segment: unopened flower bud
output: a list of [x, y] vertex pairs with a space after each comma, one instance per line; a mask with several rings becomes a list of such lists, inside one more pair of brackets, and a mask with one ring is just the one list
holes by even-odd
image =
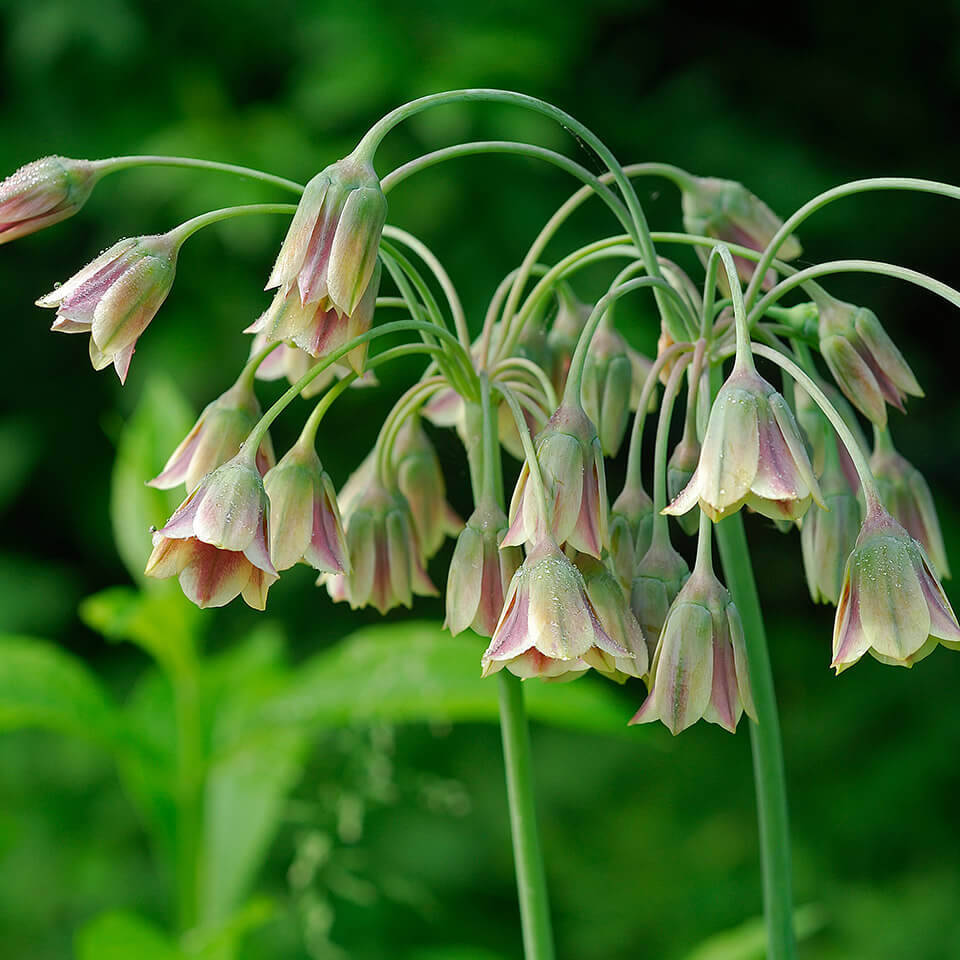
[[392, 458], [397, 478], [398, 487], [409, 503], [415, 529], [424, 557], [429, 558], [435, 554], [447, 536], [455, 536], [464, 524], [447, 502], [445, 484], [439, 461], [432, 443], [417, 418], [409, 418], [401, 428], [394, 445]]
[[424, 569], [409, 504], [398, 490], [388, 490], [373, 476], [355, 496], [341, 496], [342, 515], [346, 525], [346, 541], [352, 569], [344, 574], [325, 574], [324, 578], [332, 600], [347, 599], [353, 609], [372, 605], [382, 614], [397, 605], [412, 606], [412, 595], [435, 596], [437, 591]]
[[[247, 376], [242, 374], [232, 387], [206, 407], [191, 430], [170, 456], [162, 472], [147, 484], [160, 489], [170, 489], [184, 482], [188, 492], [192, 491], [203, 477], [236, 455], [244, 441], [261, 416], [260, 406]], [[270, 437], [267, 433], [258, 450], [256, 460], [260, 474], [264, 474], [276, 463]]]
[[357, 309], [373, 277], [382, 229], [386, 219], [387, 205], [379, 180], [369, 161], [351, 155], [329, 166], [308, 183], [272, 271], [266, 288], [297, 288], [302, 306], [318, 305], [349, 316]]
[[888, 431], [877, 431], [877, 442], [870, 463], [883, 503], [897, 521], [904, 526], [909, 534], [922, 544], [938, 577], [950, 579], [950, 573], [946, 552], [932, 495], [925, 479], [918, 470], [895, 450]]
[[609, 669], [615, 657], [630, 657], [629, 651], [606, 634], [587, 595], [582, 574], [549, 537], [535, 544], [511, 580], [501, 615], [482, 661], [483, 677], [505, 668], [522, 678], [537, 676], [547, 679], [570, 678], [598, 665]]
[[322, 572], [341, 573], [349, 571], [350, 561], [334, 487], [312, 446], [299, 441], [263, 479], [271, 510], [271, 531], [270, 552], [272, 561], [278, 570], [284, 570], [301, 561]]
[[633, 375], [633, 366], [626, 341], [615, 329], [601, 327], [593, 336], [584, 369], [581, 396], [585, 413], [596, 425], [603, 452], [606, 456], [615, 457], [623, 440], [629, 417]]
[[125, 380], [137, 340], [156, 314], [172, 287], [181, 239], [172, 233], [125, 239], [115, 244], [69, 280], [38, 300], [37, 306], [57, 309], [57, 316], [52, 329], [58, 333], [90, 333], [90, 356], [94, 369], [101, 370], [112, 362], [122, 384]]
[[[714, 178], [693, 178], [693, 183], [683, 186], [682, 201], [684, 229], [690, 234], [707, 236], [760, 251], [764, 250], [782, 225], [781, 221], [766, 204], [738, 182]], [[784, 240], [777, 253], [779, 260], [792, 260], [803, 251], [799, 243], [792, 234]], [[739, 276], [749, 282], [755, 271], [757, 263], [735, 255], [734, 260]], [[775, 282], [775, 273], [771, 270], [764, 279], [763, 287], [768, 290]], [[722, 289], [729, 295], [723, 270], [718, 272], [718, 281]], [[709, 253], [697, 247], [698, 255], [705, 264]]]
[[178, 576], [185, 595], [201, 608], [223, 606], [241, 593], [247, 604], [256, 609], [264, 610], [268, 588], [278, 577], [268, 552], [268, 502], [260, 474], [249, 456], [242, 450], [238, 455], [205, 477], [160, 530], [153, 534], [153, 550], [145, 568], [146, 575], [158, 578]]
[[546, 367], [558, 396], [562, 395], [575, 348], [580, 336], [583, 331], [592, 309], [589, 305], [579, 301], [569, 288], [561, 288], [558, 292], [558, 310], [553, 319], [547, 339], [547, 345], [550, 352], [550, 366]]
[[530, 463], [524, 462], [510, 505], [510, 527], [504, 539], [504, 545], [520, 545], [526, 542], [537, 542], [548, 531], [559, 544], [567, 543], [574, 548], [599, 558], [608, 540], [608, 509], [602, 451], [594, 426], [580, 406], [561, 404], [536, 439], [536, 452], [551, 517], [542, 517], [541, 500], [530, 479]]
[[651, 543], [653, 528], [653, 502], [641, 485], [630, 482], [629, 477], [627, 483], [611, 509], [609, 529], [611, 562], [613, 570], [624, 589], [630, 591], [637, 563], [648, 551]]
[[450, 564], [446, 595], [446, 626], [454, 636], [469, 628], [481, 636], [491, 637], [501, 614], [506, 593], [513, 576], [524, 559], [520, 547], [500, 548], [500, 542], [507, 528], [507, 517], [492, 500], [486, 499], [479, 503], [458, 538]]
[[642, 677], [646, 675], [649, 663], [648, 646], [641, 628], [629, 606], [625, 592], [605, 563], [586, 554], [578, 553], [574, 560], [584, 579], [587, 595], [605, 633], [629, 652], [630, 656], [614, 656], [610, 662], [595, 664], [597, 670], [617, 682], [622, 683], [629, 677]]
[[659, 543], [655, 540], [637, 565], [631, 588], [631, 608], [642, 629], [647, 642], [650, 656], [654, 655], [656, 643], [672, 603], [690, 575], [686, 561], [672, 547], [668, 542]]
[[[855, 466], [846, 447], [821, 409], [810, 396], [799, 384], [795, 384], [794, 391], [796, 418], [807, 440], [811, 454], [810, 458], [815, 475], [821, 476], [824, 472], [828, 457], [832, 457], [835, 450], [842, 471], [852, 492], [859, 492], [860, 484]], [[862, 451], [869, 449], [859, 421], [848, 401], [833, 385], [825, 382], [817, 383], [841, 417]]]
[[663, 512], [680, 517], [697, 504], [715, 521], [735, 512], [744, 504], [773, 519], [793, 521], [804, 514], [812, 496], [822, 507], [822, 498], [798, 426], [784, 398], [765, 380], [752, 370], [735, 368], [718, 393], [711, 410], [697, 467], [689, 483]]
[[867, 652], [883, 663], [909, 667], [933, 651], [939, 641], [950, 649], [960, 649], [960, 626], [922, 545], [880, 506], [875, 503], [868, 512], [855, 547], [848, 560], [834, 625], [832, 666], [838, 674], [855, 663]]
[[[301, 303], [299, 291], [295, 286], [283, 287], [278, 291], [269, 307], [245, 332], [262, 335], [267, 343], [279, 341], [289, 342], [315, 359], [325, 357], [369, 330], [372, 324], [381, 273], [380, 264], [377, 260], [364, 294], [351, 313], [338, 310], [325, 300], [306, 304]], [[366, 342], [349, 351], [345, 359], [358, 374], [363, 373], [368, 347]]]
[[903, 411], [903, 399], [907, 394], [920, 398], [924, 395], [911, 369], [872, 311], [866, 308], [843, 302], [824, 293], [818, 298], [820, 350], [837, 384], [853, 405], [878, 426], [885, 427], [887, 420], [886, 402]]
[[659, 638], [651, 669], [651, 682], [647, 699], [629, 723], [647, 723], [661, 720], [675, 736], [701, 718], [734, 732], [743, 712], [757, 720], [750, 686], [743, 629], [739, 613], [729, 593], [711, 572], [698, 570], [689, 579], [672, 605]]
[[0, 244], [28, 235], [72, 216], [84, 205], [101, 174], [96, 165], [88, 161], [56, 156], [51, 156], [28, 163], [0, 183]]
[[[669, 459], [667, 469], [667, 484], [668, 496], [675, 499], [691, 480], [698, 464], [701, 450], [699, 442], [691, 431], [686, 430]], [[675, 517], [683, 532], [691, 536], [697, 531], [699, 520], [699, 510], [691, 509], [686, 513]]]

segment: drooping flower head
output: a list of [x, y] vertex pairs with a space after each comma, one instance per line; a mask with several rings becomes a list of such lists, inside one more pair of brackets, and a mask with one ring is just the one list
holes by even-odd
[[0, 183], [0, 245], [40, 230], [70, 217], [84, 205], [101, 174], [96, 165], [88, 161], [56, 156], [51, 156], [26, 164]]
[[[261, 409], [249, 378], [244, 372], [232, 387], [206, 407], [191, 430], [170, 456], [162, 472], [147, 484], [160, 489], [169, 489], [184, 483], [188, 492], [192, 491], [204, 476], [235, 456], [260, 417]], [[256, 463], [262, 476], [276, 463], [270, 436], [266, 434], [257, 452]]]
[[145, 568], [146, 575], [158, 578], [178, 577], [185, 595], [201, 608], [223, 606], [241, 593], [248, 606], [264, 610], [268, 588], [278, 577], [268, 551], [268, 527], [269, 505], [261, 477], [250, 454], [242, 449], [235, 457], [208, 475], [177, 509], [164, 526], [153, 534], [153, 550]]
[[[715, 178], [696, 178], [682, 188], [683, 224], [688, 233], [706, 236], [761, 251], [767, 246], [783, 223], [765, 203], [738, 182]], [[792, 260], [803, 251], [799, 243], [793, 235], [785, 239], [777, 253], [779, 260]], [[749, 281], [755, 272], [756, 264], [742, 257], [734, 256], [737, 272], [744, 281]], [[762, 283], [765, 289], [772, 287], [776, 275], [770, 270]], [[725, 294], [730, 295], [722, 270], [717, 278]], [[697, 247], [698, 256], [706, 263], [707, 253]]]
[[308, 183], [281, 249], [267, 285], [267, 289], [297, 290], [302, 306], [318, 305], [342, 315], [353, 316], [373, 278], [382, 229], [386, 219], [387, 205], [379, 180], [369, 160], [351, 155], [325, 168]]
[[483, 677], [505, 668], [521, 678], [537, 676], [547, 679], [570, 679], [597, 665], [612, 670], [616, 657], [630, 657], [630, 652], [605, 633], [587, 594], [582, 575], [552, 539], [545, 537], [535, 544], [511, 580], [502, 612], [482, 661]]
[[333, 601], [347, 600], [354, 610], [371, 604], [382, 614], [397, 605], [412, 606], [412, 595], [435, 596], [438, 592], [425, 571], [409, 505], [399, 490], [388, 490], [375, 475], [371, 462], [371, 468], [362, 468], [366, 482], [358, 483], [356, 496], [341, 496], [341, 507], [346, 529], [347, 550], [352, 565], [349, 571], [339, 574], [324, 574], [322, 578]]
[[137, 340], [154, 317], [170, 291], [174, 279], [177, 256], [182, 237], [172, 232], [166, 234], [125, 239], [116, 243], [69, 280], [38, 300], [37, 306], [57, 309], [57, 316], [52, 329], [58, 333], [90, 333], [90, 357], [94, 368], [100, 370], [112, 363], [122, 384], [125, 380]]
[[820, 351], [838, 385], [853, 405], [880, 428], [887, 424], [886, 402], [903, 412], [903, 399], [908, 395], [920, 397], [924, 395], [911, 369], [872, 311], [836, 299], [823, 292], [816, 299], [819, 315]]
[[[294, 287], [283, 287], [278, 291], [269, 307], [245, 332], [261, 335], [266, 343], [282, 341], [291, 344], [317, 360], [326, 356], [369, 330], [372, 324], [380, 281], [381, 267], [377, 260], [362, 298], [352, 312], [348, 314], [335, 308], [327, 300], [302, 304], [298, 290]], [[350, 351], [344, 359], [359, 374], [363, 373], [369, 344], [363, 343]]]
[[515, 545], [542, 540], [548, 532], [558, 544], [568, 543], [571, 547], [599, 558], [608, 541], [608, 507], [602, 450], [595, 428], [580, 406], [564, 402], [557, 410], [536, 438], [535, 447], [550, 513], [550, 518], [543, 518], [540, 500], [530, 478], [530, 464], [524, 463], [510, 503], [510, 527], [504, 539], [504, 545]]
[[756, 715], [750, 686], [743, 629], [739, 613], [729, 593], [710, 570], [696, 569], [673, 603], [659, 637], [651, 668], [651, 680], [648, 697], [629, 723], [634, 724], [662, 721], [675, 736], [702, 718], [733, 733], [743, 712], [755, 720]]
[[335, 491], [331, 480], [324, 470], [313, 446], [301, 440], [291, 448], [278, 464], [265, 475], [264, 484], [271, 508], [271, 527], [270, 556], [277, 570], [284, 570], [301, 561], [322, 572], [341, 573], [350, 571], [350, 560]]
[[689, 483], [663, 512], [681, 517], [697, 504], [715, 521], [737, 511], [744, 504], [773, 519], [793, 521], [804, 514], [812, 497], [822, 506], [822, 498], [797, 423], [784, 398], [753, 369], [737, 365], [720, 390], [711, 410], [697, 467]]
[[895, 449], [888, 431], [875, 430], [876, 444], [870, 463], [883, 502], [895, 519], [904, 526], [910, 535], [922, 544], [938, 577], [950, 579], [950, 571], [936, 510], [928, 484], [920, 472]]
[[480, 500], [458, 538], [450, 564], [446, 594], [446, 626], [454, 636], [468, 628], [485, 637], [491, 637], [501, 614], [509, 584], [523, 560], [522, 550], [518, 547], [499, 548], [507, 527], [507, 519], [504, 513], [490, 498]]
[[832, 666], [838, 674], [854, 664], [867, 652], [883, 663], [909, 667], [932, 652], [938, 642], [952, 649], [960, 649], [960, 626], [923, 547], [877, 502], [869, 508], [855, 547], [848, 560], [834, 625]]

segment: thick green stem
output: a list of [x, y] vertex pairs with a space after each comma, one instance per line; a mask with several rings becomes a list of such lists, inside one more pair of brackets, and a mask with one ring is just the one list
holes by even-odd
[[762, 615], [741, 516], [739, 512], [716, 524], [716, 534], [726, 580], [743, 622], [750, 679], [758, 720], [750, 723], [750, 731], [758, 814], [765, 915], [768, 941], [767, 960], [796, 960], [796, 944], [793, 922], [792, 870], [789, 824], [782, 748], [774, 685]]
[[513, 846], [525, 955], [526, 960], [553, 960], [554, 954], [548, 895], [538, 834], [528, 727], [521, 681], [506, 670], [499, 671], [499, 695], [500, 717]]

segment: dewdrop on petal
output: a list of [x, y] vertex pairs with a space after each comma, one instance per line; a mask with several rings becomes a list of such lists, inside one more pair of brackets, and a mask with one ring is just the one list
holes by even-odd
[[867, 652], [883, 663], [908, 667], [932, 653], [939, 642], [951, 649], [960, 649], [960, 625], [923, 548], [879, 503], [873, 503], [868, 511], [855, 547], [848, 560], [834, 624], [832, 666], [838, 674], [854, 664]]

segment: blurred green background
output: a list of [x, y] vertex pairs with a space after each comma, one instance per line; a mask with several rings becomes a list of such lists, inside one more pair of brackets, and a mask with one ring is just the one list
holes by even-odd
[[[80, 157], [166, 152], [244, 163], [302, 180], [347, 151], [370, 124], [399, 101], [467, 84], [511, 87], [551, 100], [591, 126], [624, 161], [659, 160], [745, 182], [782, 215], [842, 180], [888, 174], [957, 180], [960, 4], [943, 0], [903, 7], [815, 2], [790, 10], [791, 24], [754, 5], [730, 4], [695, 13], [663, 2], [412, 2], [139, 4], [123, 0], [0, 0], [0, 172], [51, 152]], [[88, 367], [85, 337], [53, 337], [34, 300], [120, 236], [160, 231], [209, 207], [277, 196], [264, 188], [212, 174], [143, 169], [108, 178], [76, 219], [0, 249], [5, 361], [0, 433], [0, 632], [46, 639], [78, 660], [51, 663], [29, 643], [0, 649], [0, 853], [0, 942], [8, 958], [173, 957], [178, 911], [163, 789], [150, 787], [170, 750], [171, 694], [140, 648], [107, 643], [76, 612], [82, 598], [131, 581], [110, 529], [111, 482], [129, 492], [161, 466], [179, 425], [232, 382], [249, 346], [241, 332], [268, 302], [261, 288], [284, 230], [279, 218], [247, 219], [204, 232], [185, 247], [174, 292], [140, 344], [126, 387]], [[395, 708], [365, 681], [384, 665], [417, 658], [423, 631], [401, 627], [383, 651], [361, 647], [352, 672], [322, 656], [345, 635], [379, 618], [333, 605], [300, 568], [274, 586], [265, 616], [237, 604], [184, 626], [206, 637], [200, 725], [213, 753], [224, 728], [243, 729], [273, 695], [302, 722], [242, 755], [207, 798], [216, 823], [204, 835], [226, 880], [219, 943], [187, 942], [189, 949], [228, 957], [234, 932], [250, 927], [236, 957], [491, 960], [521, 955], [498, 738], [489, 690], [474, 692], [476, 647], [438, 636], [428, 651], [464, 688], [447, 701]], [[941, 649], [910, 672], [865, 661], [836, 680], [828, 670], [832, 610], [810, 605], [797, 542], [753, 518], [749, 524], [782, 712], [793, 828], [797, 904], [812, 904], [803, 957], [933, 960], [960, 956], [959, 656]], [[749, 740], [702, 723], [674, 741], [663, 728], [621, 728], [644, 694], [639, 682], [614, 691], [588, 676], [577, 694], [538, 691], [533, 739], [544, 845], [561, 959], [762, 957], [747, 931], [702, 945], [761, 913]], [[392, 195], [390, 219], [441, 252], [478, 330], [486, 300], [572, 186], [559, 172], [507, 157], [451, 162], [407, 182]], [[890, 280], [844, 276], [830, 290], [874, 309], [911, 363], [928, 396], [910, 404], [909, 427], [893, 419], [896, 442], [932, 485], [954, 566], [960, 563], [955, 317], [939, 299]], [[896, 261], [957, 285], [955, 209], [946, 199], [875, 193], [829, 207], [802, 228], [805, 255], [818, 261], [850, 256]], [[445, 143], [479, 138], [527, 138], [596, 165], [561, 129], [516, 110], [477, 104], [432, 111], [391, 135], [377, 158], [380, 172]], [[413, 365], [385, 376], [382, 391], [351, 391], [327, 416], [320, 455], [338, 485], [363, 456]], [[679, 226], [679, 202], [672, 186], [641, 180], [641, 198], [655, 229]], [[436, 436], [454, 506], [467, 510], [465, 464], [456, 438]], [[97, 724], [112, 725], [123, 715], [132, 739], [156, 749], [156, 764], [105, 747]], [[599, 204], [575, 219], [561, 240], [569, 248], [611, 227]], [[271, 824], [249, 870], [230, 860], [268, 819]], [[635, 343], [652, 345], [648, 314], [623, 312]], [[123, 637], [107, 601], [84, 618]], [[298, 414], [287, 415], [273, 433], [279, 451], [296, 435]], [[440, 618], [440, 603], [417, 601], [412, 617]], [[127, 478], [110, 481], [119, 443]], [[25, 690], [19, 670], [52, 683]], [[432, 570], [442, 584], [449, 547]], [[556, 716], [569, 703], [584, 719]], [[160, 622], [161, 644], [177, 633]]]

